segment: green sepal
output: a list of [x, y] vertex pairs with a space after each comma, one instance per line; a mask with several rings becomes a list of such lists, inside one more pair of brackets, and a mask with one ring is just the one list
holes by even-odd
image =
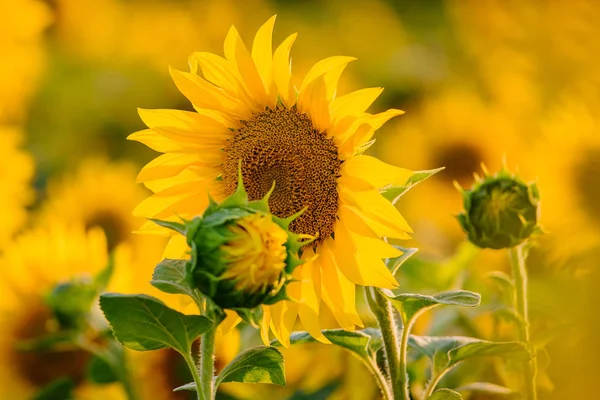
[[396, 245], [392, 245], [403, 253], [401, 256], [393, 258], [385, 259], [385, 263], [387, 267], [391, 272], [395, 276], [402, 265], [406, 261], [415, 254], [419, 250], [416, 248], [406, 248]]
[[173, 221], [168, 221], [150, 218], [148, 219], [153, 222], [162, 227], [172, 230], [181, 234], [184, 235], [186, 234], [186, 225], [187, 224]]
[[407, 180], [405, 184], [401, 186], [388, 186], [381, 189], [380, 192], [383, 196], [393, 204], [395, 204], [399, 199], [403, 195], [418, 184], [434, 175], [439, 172], [446, 168], [444, 166], [439, 168], [430, 170], [414, 171], [411, 177]]

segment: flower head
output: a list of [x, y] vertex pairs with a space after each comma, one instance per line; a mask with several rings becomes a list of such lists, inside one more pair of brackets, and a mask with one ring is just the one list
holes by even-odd
[[286, 297], [285, 288], [295, 267], [303, 263], [297, 257], [298, 250], [312, 241], [311, 236], [295, 234], [289, 231], [290, 224], [297, 219], [301, 212], [284, 219], [271, 215], [269, 211], [269, 197], [272, 191], [259, 201], [249, 202], [244, 185], [239, 183], [235, 193], [220, 204], [212, 203], [201, 218], [197, 217], [190, 221], [186, 221], [183, 225], [160, 221], [158, 223], [183, 233], [191, 250], [191, 259], [188, 264], [188, 270], [196, 287], [219, 307], [227, 309], [250, 309], [264, 303], [269, 304], [274, 303]]
[[[362, 153], [372, 144], [374, 132], [390, 119], [403, 113], [393, 109], [375, 115], [365, 112], [382, 92], [382, 88], [369, 88], [337, 96], [337, 86], [344, 69], [355, 58], [339, 56], [327, 58], [315, 64], [306, 75], [299, 89], [293, 86], [290, 64], [290, 51], [297, 34], [290, 35], [273, 52], [271, 40], [275, 17], [271, 17], [257, 32], [250, 52], [233, 26], [225, 39], [224, 57], [204, 52], [194, 53], [190, 58], [191, 72], [171, 71], [175, 84], [194, 106], [195, 112], [171, 110], [140, 110], [140, 116], [149, 128], [129, 136], [164, 154], [144, 167], [137, 178], [155, 193], [134, 210], [137, 215], [174, 222], [180, 217], [190, 220], [210, 207], [206, 193], [219, 202], [237, 191], [239, 165], [249, 200], [261, 199], [274, 187], [268, 201], [271, 213], [276, 217], [285, 218], [306, 210], [290, 224], [290, 232], [316, 237], [312, 245], [301, 248], [301, 259], [306, 263], [293, 270], [287, 293], [294, 301], [281, 301], [263, 308], [262, 335], [267, 342], [269, 329], [286, 345], [297, 318], [316, 339], [329, 342], [320, 332], [319, 316], [322, 306], [330, 309], [341, 327], [350, 330], [362, 325], [355, 303], [355, 284], [392, 288], [398, 284], [383, 262], [383, 258], [400, 256], [401, 252], [381, 239], [382, 236], [404, 239], [409, 237], [410, 228], [395, 207], [379, 193], [379, 189], [391, 184], [403, 185], [413, 172], [386, 164]], [[165, 252], [167, 258], [183, 258], [189, 245], [183, 237], [173, 236]], [[139, 230], [148, 232], [165, 233], [150, 221]]]
[[479, 180], [470, 190], [463, 191], [463, 197], [465, 211], [457, 217], [463, 229], [467, 234], [469, 241], [480, 247], [485, 248], [499, 249], [513, 247], [528, 239], [534, 232], [539, 231], [538, 216], [539, 194], [535, 184], [527, 184], [515, 175], [510, 174], [506, 169], [502, 169], [498, 174], [491, 176], [486, 175], [484, 179]]

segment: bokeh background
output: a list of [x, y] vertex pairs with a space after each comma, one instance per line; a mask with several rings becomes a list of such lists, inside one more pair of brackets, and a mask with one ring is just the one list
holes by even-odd
[[[513, 333], [502, 312], [506, 300], [488, 276], [492, 270], [509, 270], [505, 253], [477, 250], [467, 244], [454, 216], [461, 210], [461, 197], [453, 182], [469, 187], [483, 164], [493, 173], [505, 162], [525, 180], [538, 182], [541, 194], [541, 221], [547, 233], [538, 239], [529, 261], [531, 301], [534, 337], [544, 347], [538, 380], [542, 399], [589, 399], [599, 370], [593, 357], [598, 351], [600, 264], [600, 3], [593, 0], [307, 0], [303, 1], [265, 0], [0, 0], [0, 267], [14, 285], [2, 288], [0, 311], [12, 316], [0, 337], [0, 383], [27, 397], [56, 376], [31, 376], [12, 358], [11, 343], [28, 336], [20, 322], [30, 311], [13, 292], [27, 293], [28, 298], [42, 296], [57, 267], [45, 256], [68, 243], [63, 231], [75, 230], [82, 237], [102, 228], [108, 250], [118, 250], [124, 260], [113, 285], [121, 291], [154, 293], [148, 284], [153, 266], [159, 260], [162, 239], [131, 234], [140, 223], [130, 212], [148, 192], [134, 181], [137, 170], [155, 156], [153, 151], [125, 137], [144, 128], [136, 108], [192, 108], [170, 80], [168, 66], [186, 70], [188, 56], [195, 51], [222, 52], [222, 41], [232, 23], [249, 45], [256, 29], [273, 14], [278, 14], [274, 37], [277, 44], [289, 33], [300, 32], [292, 52], [293, 70], [298, 81], [315, 61], [334, 54], [356, 56], [342, 80], [342, 93], [362, 87], [386, 87], [373, 109], [401, 108], [407, 112], [382, 128], [370, 153], [390, 163], [415, 170], [443, 166], [447, 169], [414, 189], [397, 205], [415, 230], [414, 239], [402, 245], [421, 249], [402, 271], [402, 289], [427, 293], [462, 287], [483, 293], [483, 305], [474, 311], [442, 310], [426, 318], [417, 328], [419, 334], [463, 334], [489, 339], [510, 339]], [[315, 344], [286, 351], [289, 389], [229, 385], [223, 395], [235, 398], [377, 399], [376, 387], [360, 363], [339, 349]], [[133, 354], [134, 368], [144, 386], [144, 399], [187, 398], [169, 390], [188, 381], [176, 356], [165, 351], [149, 355]], [[501, 359], [465, 365], [441, 382], [450, 387], [482, 379], [518, 388], [519, 379]], [[221, 339], [217, 362], [224, 365], [240, 348], [259, 341], [254, 330], [243, 328]], [[119, 399], [119, 389], [82, 384], [80, 398]], [[424, 382], [426, 364], [415, 360], [412, 378]], [[74, 269], [84, 272], [92, 267], [83, 254]], [[56, 365], [55, 358], [43, 362]]]

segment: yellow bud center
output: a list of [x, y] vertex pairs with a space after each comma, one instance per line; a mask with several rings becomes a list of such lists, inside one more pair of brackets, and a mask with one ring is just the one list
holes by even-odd
[[251, 293], [263, 291], [271, 286], [277, 286], [282, 272], [285, 267], [287, 233], [273, 221], [271, 216], [257, 213], [239, 219], [229, 229], [235, 234], [235, 238], [220, 247], [228, 266], [222, 277], [226, 279], [236, 279], [236, 289]]
[[495, 219], [500, 219], [500, 214], [512, 208], [517, 199], [518, 195], [513, 191], [508, 191], [495, 188], [491, 191], [489, 200], [486, 205], [487, 214]]

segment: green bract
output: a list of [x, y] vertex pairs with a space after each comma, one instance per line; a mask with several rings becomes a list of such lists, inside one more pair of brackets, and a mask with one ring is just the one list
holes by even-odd
[[468, 240], [479, 247], [496, 249], [509, 248], [520, 244], [536, 232], [541, 230], [538, 225], [538, 216], [539, 194], [535, 184], [527, 184], [504, 168], [500, 172], [492, 176], [486, 175], [483, 179], [479, 179], [470, 190], [463, 190], [464, 211], [457, 217], [463, 229], [468, 234]]
[[[286, 286], [291, 280], [291, 274], [296, 267], [302, 264], [297, 255], [300, 249], [314, 239], [307, 235], [299, 235], [289, 231], [289, 224], [303, 212], [284, 218], [280, 218], [270, 214], [268, 200], [272, 190], [262, 199], [257, 201], [249, 201], [240, 177], [236, 192], [219, 204], [211, 199], [210, 204], [202, 216], [180, 223], [155, 220], [156, 223], [185, 235], [191, 251], [191, 259], [186, 262], [186, 278], [189, 283], [218, 306], [225, 309], [250, 309], [262, 304], [271, 304], [286, 298]], [[268, 262], [264, 270], [251, 261], [252, 253], [257, 248], [247, 243], [253, 235], [248, 234], [243, 222], [257, 219], [270, 224], [272, 232], [276, 233], [282, 241], [278, 255], [281, 260], [277, 266], [281, 268], [268, 270]], [[267, 283], [250, 285], [246, 283], [253, 280], [248, 276], [250, 268], [264, 274], [265, 269], [275, 279], [269, 279]], [[240, 246], [240, 242], [247, 245]]]

